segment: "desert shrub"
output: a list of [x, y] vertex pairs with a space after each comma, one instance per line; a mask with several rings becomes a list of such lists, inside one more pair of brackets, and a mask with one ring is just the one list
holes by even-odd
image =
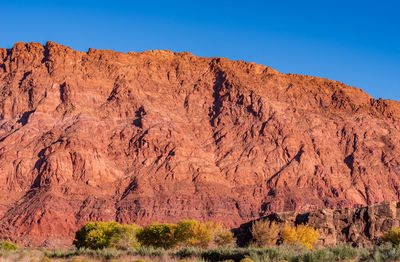
[[201, 255], [203, 259], [210, 261], [219, 261], [230, 260], [239, 261], [247, 256], [251, 255], [250, 254], [247, 249], [235, 248], [215, 248], [217, 249], [212, 249], [204, 250]]
[[328, 249], [324, 248], [325, 249], [318, 249], [314, 251], [309, 251], [302, 254], [299, 254], [294, 260], [294, 261], [299, 262], [317, 262], [321, 261], [328, 262], [334, 262], [338, 261], [337, 257]]
[[265, 251], [264, 249], [256, 248], [248, 248], [218, 247], [220, 248], [207, 249], [202, 251], [201, 256], [202, 258], [208, 261], [219, 261], [230, 260], [239, 261], [247, 257], [253, 259], [253, 257], [259, 256], [263, 255]]
[[169, 252], [169, 255], [173, 257], [183, 258], [194, 257], [200, 257], [203, 250], [203, 249], [195, 247], [185, 247], [178, 250]]
[[371, 249], [366, 252], [361, 252], [360, 256], [359, 261], [399, 261], [400, 259], [400, 246], [398, 245], [394, 245], [390, 242], [387, 242], [380, 246], [375, 246]]
[[45, 250], [44, 253], [45, 256], [51, 258], [67, 258], [79, 255], [78, 250], [79, 249], [70, 249], [66, 250], [60, 249], [57, 249], [53, 250]]
[[282, 254], [281, 250], [277, 247], [272, 247], [274, 248], [266, 248], [255, 250], [250, 252], [250, 254], [249, 258], [256, 262], [278, 261], [279, 259], [283, 257]]
[[155, 257], [163, 255], [165, 252], [166, 251], [162, 248], [155, 248], [151, 246], [142, 246], [134, 250], [130, 250], [128, 251], [128, 255], [136, 255], [145, 257], [146, 256], [151, 257]]
[[382, 236], [382, 240], [385, 242], [389, 242], [393, 244], [394, 245], [399, 245], [400, 243], [400, 228], [395, 228], [397, 229], [392, 229], [387, 233]]
[[309, 252], [309, 249], [308, 249], [302, 245], [297, 243], [293, 243], [289, 245], [288, 244], [284, 244], [280, 245], [274, 249], [278, 251], [279, 255], [275, 258], [278, 260], [284, 260], [291, 261], [295, 261], [298, 256], [307, 252]]
[[[294, 243], [290, 245], [285, 244], [269, 248], [258, 248], [252, 247], [242, 248], [224, 247], [208, 249], [205, 249], [189, 247], [169, 252], [170, 257], [183, 258], [201, 258], [205, 261], [240, 261], [245, 258], [251, 259], [255, 262], [281, 261], [300, 262], [304, 262], [323, 261], [327, 262], [346, 261], [350, 261], [350, 259], [357, 259], [361, 256], [362, 250], [348, 246], [340, 246], [323, 248], [312, 251], [308, 249], [303, 245]], [[381, 248], [375, 257], [396, 258], [396, 251], [386, 249], [386, 254]], [[370, 261], [370, 255], [368, 255], [366, 261]], [[387, 260], [379, 260], [382, 261], [389, 261]]]
[[83, 255], [84, 256], [95, 257], [99, 256], [99, 251], [103, 251], [101, 250], [95, 250], [87, 248], [82, 248], [76, 249], [78, 248], [74, 248], [72, 249], [60, 249], [48, 250], [44, 250], [44, 256], [51, 258], [70, 258]]
[[114, 248], [103, 248], [105, 249], [100, 249], [94, 250], [94, 254], [92, 254], [92, 257], [99, 258], [99, 259], [103, 259], [103, 258], [107, 260], [114, 258], [121, 257], [119, 256], [123, 255], [123, 252]]
[[137, 247], [136, 233], [139, 227], [134, 224], [132, 225], [122, 225], [116, 222], [89, 222], [76, 232], [75, 237], [73, 244], [78, 248], [102, 249], [109, 247], [114, 247], [118, 248], [125, 249], [133, 247]]
[[3, 250], [9, 251], [13, 250], [17, 250], [18, 248], [19, 247], [15, 244], [11, 242], [7, 241], [2, 241], [0, 244], [0, 249]]
[[252, 234], [254, 243], [260, 247], [271, 246], [276, 244], [280, 230], [279, 226], [274, 222], [273, 221], [265, 220], [260, 220], [256, 221], [252, 224], [251, 233]]
[[360, 250], [359, 249], [344, 245], [340, 245], [335, 247], [330, 247], [329, 249], [334, 255], [337, 260], [343, 260], [341, 261], [347, 260], [354, 259], [360, 254]]
[[144, 246], [150, 246], [158, 248], [162, 248], [167, 249], [172, 248], [177, 245], [179, 241], [175, 237], [176, 224], [162, 223], [155, 222], [150, 225], [140, 229], [136, 235], [139, 243]]
[[[44, 252], [44, 256], [51, 258], [58, 258], [56, 259], [63, 258], [69, 259], [73, 258], [75, 259], [69, 260], [67, 261], [73, 261], [78, 260], [82, 261], [80, 258], [76, 258], [73, 257], [80, 256], [90, 257], [98, 260], [106, 260], [114, 258], [117, 258], [127, 253], [126, 251], [122, 251], [115, 248], [92, 249], [86, 248], [75, 249], [77, 248], [73, 249], [61, 250], [45, 250]], [[85, 259], [83, 261], [88, 261], [89, 260]], [[57, 260], [55, 261], [59, 261], [61, 260]]]
[[289, 244], [294, 243], [299, 243], [311, 250], [313, 249], [313, 246], [317, 241], [319, 237], [319, 232], [313, 228], [307, 225], [299, 225], [295, 227], [293, 227], [285, 226], [282, 231], [282, 237], [285, 243]]
[[227, 246], [231, 245], [234, 241], [234, 234], [230, 231], [224, 228], [220, 227], [218, 227], [215, 231], [213, 235], [213, 240], [217, 246], [221, 247], [223, 246]]

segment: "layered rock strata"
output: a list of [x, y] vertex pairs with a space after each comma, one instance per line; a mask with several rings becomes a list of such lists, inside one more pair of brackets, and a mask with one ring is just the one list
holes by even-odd
[[29, 246], [69, 246], [76, 229], [89, 220], [114, 220], [126, 223], [146, 224], [154, 221], [173, 222], [183, 218], [217, 221], [233, 227], [273, 212], [286, 211], [304, 211], [325, 208], [339, 209], [388, 201], [399, 201], [400, 171], [400, 103], [389, 100], [376, 100], [361, 90], [335, 81], [314, 77], [280, 73], [266, 66], [221, 58], [204, 58], [185, 53], [158, 51], [120, 53], [106, 50], [75, 51], [67, 47], [49, 41], [45, 46], [35, 43], [16, 43], [12, 49], [0, 49], [0, 196], [0, 236]]
[[[347, 208], [339, 210], [323, 209], [303, 213], [295, 212], [272, 213], [260, 219], [276, 222], [282, 229], [285, 225], [293, 227], [302, 224], [309, 225], [318, 231], [320, 235], [317, 246], [333, 246], [341, 244], [348, 244], [357, 247], [368, 247], [382, 243], [382, 236], [393, 228], [398, 228], [400, 225], [400, 203], [392, 202], [386, 202], [365, 207], [357, 208]], [[242, 224], [239, 228], [234, 229], [239, 245], [243, 246], [249, 244], [252, 239], [250, 231], [254, 221]], [[277, 241], [281, 243], [283, 239]]]

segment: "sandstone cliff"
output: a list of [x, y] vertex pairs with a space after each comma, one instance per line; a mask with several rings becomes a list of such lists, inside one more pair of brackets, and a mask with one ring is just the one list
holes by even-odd
[[[293, 226], [301, 224], [307, 224], [318, 230], [320, 237], [316, 246], [334, 246], [340, 244], [349, 244], [355, 247], [363, 247], [375, 245], [381, 243], [383, 234], [389, 232], [391, 228], [398, 228], [400, 225], [400, 203], [392, 202], [387, 202], [359, 208], [347, 208], [340, 210], [333, 210], [329, 209], [315, 210], [305, 213], [293, 212], [273, 213], [261, 218], [264, 220], [275, 221], [281, 228], [285, 225]], [[239, 228], [234, 229], [239, 245], [247, 245], [251, 239], [251, 235], [250, 231], [253, 221], [241, 225]], [[282, 242], [282, 238], [278, 241]]]
[[304, 211], [321, 208], [339, 208], [365, 205], [386, 201], [399, 200], [400, 172], [400, 103], [388, 100], [376, 100], [359, 89], [322, 78], [280, 73], [269, 67], [240, 61], [236, 62], [221, 58], [200, 58], [187, 53], [156, 51], [121, 53], [105, 50], [76, 51], [49, 41], [45, 46], [35, 43], [16, 43], [12, 49], [0, 49], [0, 209], [0, 237], [13, 239], [23, 245], [39, 245], [56, 246], [69, 245], [77, 227], [89, 220], [113, 220], [143, 224], [155, 221], [176, 221], [182, 218], [221, 221], [232, 227], [270, 213], [280, 211]]

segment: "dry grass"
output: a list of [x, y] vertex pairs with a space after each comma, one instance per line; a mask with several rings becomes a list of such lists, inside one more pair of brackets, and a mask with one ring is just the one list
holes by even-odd
[[[119, 251], [114, 249], [92, 250], [82, 250], [70, 249], [60, 250], [62, 249], [54, 250], [22, 248], [21, 248], [14, 251], [6, 251], [0, 250], [0, 262], [93, 262], [98, 261], [121, 262], [140, 262], [151, 261], [160, 262], [179, 261], [179, 258], [173, 258], [166, 251], [158, 252], [155, 250], [143, 250], [138, 255], [136, 250], [134, 253], [131, 251]], [[196, 261], [195, 259], [186, 261]]]
[[239, 261], [244, 258], [249, 258], [256, 262], [266, 262], [270, 261], [275, 262], [283, 261], [294, 262], [312, 262], [322, 261], [326, 262], [347, 261], [396, 261], [400, 260], [400, 247], [389, 244], [378, 246], [368, 249], [354, 248], [346, 245], [341, 246], [322, 248], [311, 251], [300, 245], [284, 245], [267, 248], [259, 248], [255, 247], [239, 248], [229, 247], [205, 249], [191, 247], [173, 250], [168, 250], [149, 248], [140, 248], [135, 250], [121, 251], [114, 249], [93, 250], [85, 249], [68, 249], [58, 250], [21, 248], [14, 251], [6, 251], [0, 250], [0, 262], [70, 262], [92, 262], [96, 261], [123, 262], [143, 262], [148, 261], [163, 262], [176, 261], [195, 262], [200, 261], [204, 262], [223, 261]]

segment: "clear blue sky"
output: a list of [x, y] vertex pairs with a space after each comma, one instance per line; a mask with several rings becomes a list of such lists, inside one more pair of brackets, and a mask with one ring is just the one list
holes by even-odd
[[291, 1], [280, 0], [268, 1], [189, 1], [117, 1], [74, 1], [36, 1], [0, 0], [1, 28], [0, 47], [10, 48], [17, 41], [45, 43], [48, 39], [85, 52], [89, 47], [126, 52], [156, 49], [166, 49], [174, 51], [187, 51], [199, 56], [217, 56], [263, 64], [274, 68], [281, 72], [313, 75], [340, 81], [363, 89], [375, 98], [383, 97], [400, 101], [400, 0], [379, 0]]

